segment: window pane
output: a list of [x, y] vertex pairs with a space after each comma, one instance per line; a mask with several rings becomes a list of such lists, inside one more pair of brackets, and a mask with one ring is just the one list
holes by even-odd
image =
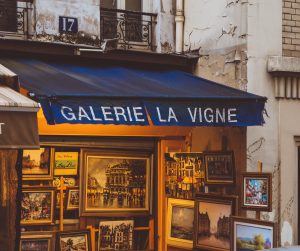
[[103, 8], [105, 8], [116, 9], [117, 7], [117, 0], [101, 0], [100, 2], [100, 6]]
[[137, 11], [141, 12], [142, 10], [142, 1], [140, 0], [124, 0], [126, 1], [125, 6], [126, 10]]

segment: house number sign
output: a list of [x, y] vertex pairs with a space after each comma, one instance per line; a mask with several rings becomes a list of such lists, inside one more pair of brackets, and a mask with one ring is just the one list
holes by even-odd
[[62, 33], [66, 32], [69, 33], [77, 33], [78, 31], [78, 19], [73, 17], [59, 16], [59, 32]]

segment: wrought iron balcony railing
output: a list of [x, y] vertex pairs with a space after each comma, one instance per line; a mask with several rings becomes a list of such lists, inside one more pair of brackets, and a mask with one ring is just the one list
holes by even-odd
[[28, 37], [29, 35], [29, 13], [32, 9], [31, 7], [27, 7], [29, 3], [13, 1], [0, 1], [0, 36], [23, 36]]
[[130, 11], [117, 9], [113, 9], [101, 8], [100, 17], [101, 21], [100, 32], [101, 40], [103, 41], [106, 39], [118, 39], [118, 47], [125, 49], [142, 49], [153, 50], [155, 49], [153, 33], [157, 15], [155, 14], [140, 12]]

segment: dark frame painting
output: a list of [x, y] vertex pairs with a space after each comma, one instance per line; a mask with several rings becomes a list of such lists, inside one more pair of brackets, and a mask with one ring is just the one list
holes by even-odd
[[225, 251], [229, 251], [231, 247], [230, 236], [231, 236], [230, 229], [230, 216], [237, 214], [237, 196], [222, 195], [210, 193], [197, 193], [195, 201], [195, 206], [194, 239], [194, 249], [198, 250]]
[[238, 217], [231, 217], [231, 227], [232, 231], [231, 236], [231, 241], [232, 251], [243, 251], [247, 248], [253, 250], [261, 250], [273, 248], [277, 248], [277, 228], [275, 222], [264, 221], [246, 218]]
[[208, 184], [216, 184], [231, 185], [235, 183], [235, 178], [236, 172], [235, 168], [234, 155], [233, 151], [212, 151], [210, 152], [204, 152], [205, 166], [205, 183]]
[[79, 248], [82, 250], [89, 251], [93, 250], [91, 248], [91, 235], [89, 230], [81, 230], [79, 231], [65, 231], [59, 232], [58, 231], [56, 240], [57, 239], [56, 244], [58, 248], [59, 251], [77, 250], [81, 250]]
[[254, 173], [243, 173], [242, 176], [241, 207], [245, 209], [259, 211], [272, 211], [272, 173], [258, 173], [252, 172]]
[[80, 177], [81, 181], [81, 186], [80, 215], [85, 216], [117, 216], [146, 215], [151, 213], [152, 179], [153, 156], [146, 153], [135, 151], [120, 151], [82, 150], [81, 173]]
[[51, 159], [52, 159], [53, 153], [53, 149], [49, 146], [41, 146], [41, 148], [40, 149], [32, 150], [23, 150], [22, 165], [22, 176], [23, 180], [49, 180], [53, 179], [53, 167]]
[[66, 206], [66, 210], [77, 210], [79, 209], [79, 205], [80, 199], [79, 201], [80, 191], [78, 187], [69, 187], [67, 190], [66, 195], [67, 193]]
[[19, 251], [29, 251], [36, 250], [51, 251], [56, 249], [54, 247], [55, 243], [55, 235], [51, 232], [22, 232], [21, 235], [19, 247]]
[[193, 245], [193, 239], [194, 207], [194, 200], [187, 200], [171, 198], [168, 198], [168, 204], [167, 227], [167, 244], [171, 246], [188, 249], [192, 249]]
[[39, 225], [52, 224], [54, 220], [54, 211], [55, 189], [51, 187], [28, 187], [22, 189], [21, 210], [21, 218], [20, 225]]
[[102, 220], [99, 222], [98, 243], [98, 251], [105, 250], [132, 250], [134, 245], [133, 241], [134, 231], [134, 220]]

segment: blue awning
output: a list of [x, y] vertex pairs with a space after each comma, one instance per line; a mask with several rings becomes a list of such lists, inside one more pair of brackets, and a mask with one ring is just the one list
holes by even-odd
[[73, 124], [107, 124], [148, 125], [150, 119], [154, 125], [191, 126], [247, 126], [260, 125], [264, 124], [263, 115], [266, 98], [223, 85], [177, 70], [150, 70], [112, 66], [95, 66], [80, 64], [46, 62], [41, 60], [29, 59], [15, 59], [1, 58], [0, 63], [9, 68], [19, 76], [21, 85], [31, 93], [41, 104], [48, 124], [68, 123]]

